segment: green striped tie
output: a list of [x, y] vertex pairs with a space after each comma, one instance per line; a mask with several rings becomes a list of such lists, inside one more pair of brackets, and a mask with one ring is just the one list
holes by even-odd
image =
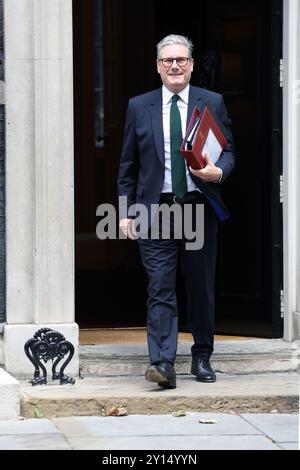
[[187, 191], [186, 171], [185, 166], [185, 161], [183, 156], [180, 152], [180, 148], [182, 141], [182, 132], [180, 112], [178, 108], [177, 103], [179, 96], [174, 94], [172, 97], [172, 103], [170, 111], [170, 133], [171, 155], [171, 166], [172, 186], [172, 190], [175, 195], [179, 198], [183, 198]]

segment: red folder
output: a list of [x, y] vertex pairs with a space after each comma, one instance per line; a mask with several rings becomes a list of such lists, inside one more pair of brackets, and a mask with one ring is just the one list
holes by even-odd
[[181, 146], [180, 150], [186, 159], [189, 166], [195, 169], [202, 169], [207, 165], [202, 155], [203, 149], [207, 151], [210, 147], [214, 156], [213, 161], [216, 162], [227, 144], [227, 140], [221, 127], [222, 125], [206, 105], [202, 114], [196, 106], [194, 109], [190, 121], [188, 125], [186, 134]]

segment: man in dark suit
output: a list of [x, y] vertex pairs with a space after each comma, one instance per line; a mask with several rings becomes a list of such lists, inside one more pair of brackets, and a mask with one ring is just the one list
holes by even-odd
[[[125, 212], [136, 203], [143, 204], [150, 213], [151, 205], [162, 204], [172, 205], [177, 203], [184, 211], [187, 204], [192, 206], [192, 223], [195, 227], [195, 208], [200, 204], [204, 204], [204, 244], [201, 249], [186, 250], [185, 237], [175, 239], [172, 226], [170, 239], [140, 237], [138, 241], [143, 264], [148, 274], [148, 307], [147, 328], [150, 363], [144, 378], [164, 388], [176, 388], [176, 377], [174, 366], [177, 345], [178, 319], [176, 295], [176, 273], [178, 260], [181, 264], [186, 284], [188, 325], [193, 337], [191, 373], [201, 382], [213, 382], [217, 379], [209, 361], [213, 350], [214, 318], [214, 288], [216, 249], [217, 219], [226, 220], [228, 214], [220, 195], [220, 186], [226, 179], [234, 167], [233, 145], [229, 122], [222, 95], [189, 85], [194, 63], [192, 56], [193, 45], [189, 39], [179, 35], [171, 35], [164, 38], [157, 46], [157, 69], [163, 84], [161, 88], [130, 99], [127, 112], [118, 182], [119, 196], [127, 197]], [[197, 170], [188, 167], [179, 151], [181, 141], [195, 105], [200, 111], [209, 106], [223, 125], [228, 143], [215, 165], [207, 154], [205, 169]], [[129, 211], [121, 217], [120, 228], [128, 238], [134, 238], [134, 219]], [[174, 224], [173, 218], [169, 223]]]

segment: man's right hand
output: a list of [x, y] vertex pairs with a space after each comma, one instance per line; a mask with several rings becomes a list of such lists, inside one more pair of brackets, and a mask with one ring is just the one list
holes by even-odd
[[134, 220], [135, 219], [121, 219], [119, 225], [122, 231], [126, 237], [132, 240], [134, 240], [136, 239], [133, 229], [134, 231], [134, 224], [133, 226]]

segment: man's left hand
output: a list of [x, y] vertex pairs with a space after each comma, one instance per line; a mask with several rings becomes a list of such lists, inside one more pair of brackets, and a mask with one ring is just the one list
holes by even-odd
[[210, 158], [208, 154], [203, 154], [203, 157], [206, 162], [206, 166], [202, 169], [194, 169], [190, 167], [189, 168], [192, 174], [197, 177], [201, 179], [202, 181], [206, 183], [211, 182], [218, 182], [222, 174], [222, 170], [216, 166], [215, 165]]

